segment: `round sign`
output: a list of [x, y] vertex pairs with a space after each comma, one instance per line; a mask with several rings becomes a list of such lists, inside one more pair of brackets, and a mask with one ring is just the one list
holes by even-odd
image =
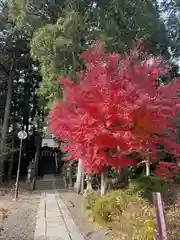
[[23, 130], [18, 133], [18, 138], [22, 140], [23, 138], [23, 140], [27, 138], [27, 133]]

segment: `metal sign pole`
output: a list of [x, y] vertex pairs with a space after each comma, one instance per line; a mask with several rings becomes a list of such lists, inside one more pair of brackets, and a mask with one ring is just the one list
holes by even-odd
[[16, 179], [15, 190], [15, 199], [19, 198], [18, 197], [19, 182], [20, 170], [21, 162], [22, 148], [23, 139], [21, 139], [20, 142], [20, 149], [19, 156], [18, 167]]
[[20, 172], [21, 162], [22, 148], [23, 140], [26, 139], [27, 135], [27, 134], [26, 132], [22, 130], [22, 132], [21, 130], [18, 134], [18, 138], [20, 139], [20, 147], [19, 156], [18, 167], [16, 179], [15, 190], [15, 199], [19, 198], [18, 197], [19, 183]]

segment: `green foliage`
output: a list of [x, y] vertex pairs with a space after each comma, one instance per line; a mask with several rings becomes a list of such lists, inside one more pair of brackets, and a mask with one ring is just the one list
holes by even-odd
[[39, 0], [31, 1], [33, 0], [8, 0], [8, 5], [9, 19], [15, 23], [15, 27], [22, 30], [23, 29], [30, 34], [36, 29], [43, 26], [47, 23], [51, 23], [55, 22], [61, 12], [62, 8], [64, 4], [64, 1], [55, 1]]
[[[5, 157], [0, 158], [3, 163], [7, 154], [8, 153], [12, 153], [12, 148], [16, 147], [14, 141], [15, 141], [13, 136], [16, 135], [18, 130], [23, 127], [28, 132], [30, 124], [32, 126], [35, 116], [39, 110], [39, 107], [37, 101], [37, 96], [35, 91], [41, 78], [38, 71], [37, 62], [33, 61], [30, 55], [29, 43], [30, 39], [29, 32], [26, 32], [27, 28], [15, 28], [13, 24], [8, 17], [7, 1], [3, 1], [2, 9], [0, 9], [1, 13], [1, 19], [3, 16], [3, 20], [1, 23], [1, 29], [0, 44], [0, 85], [1, 89], [0, 98], [0, 123], [2, 124], [1, 145], [1, 151], [6, 153]], [[7, 134], [10, 128], [12, 134]], [[28, 152], [27, 143], [25, 151]], [[29, 137], [25, 140], [29, 142]], [[8, 156], [7, 160], [12, 159]], [[4, 111], [6, 105], [6, 109], [11, 109]], [[0, 169], [1, 170], [3, 175], [3, 169]], [[23, 6], [23, 0], [22, 2], [22, 8]]]
[[101, 39], [106, 42], [107, 49], [115, 51], [123, 51], [125, 47], [129, 46], [134, 39], [146, 36], [148, 40], [147, 48], [152, 52], [156, 52], [167, 53], [168, 42], [166, 36], [166, 32], [163, 24], [160, 19], [156, 1], [134, 1], [121, 0], [101, 1], [84, 0], [77, 3], [76, 1], [49, 1], [43, 0], [39, 1], [23, 0], [9, 0], [9, 14], [14, 23], [16, 28], [22, 28], [31, 35], [31, 53], [34, 59], [40, 63], [40, 69], [43, 79], [39, 86], [37, 93], [44, 105], [49, 108], [57, 97], [62, 97], [62, 93], [60, 96], [58, 86], [55, 81], [58, 75], [68, 75], [75, 76], [75, 72], [81, 68], [83, 64], [79, 57], [82, 51], [95, 40]]
[[116, 180], [117, 178], [117, 171], [113, 169], [110, 169], [108, 172], [108, 176]]
[[[65, 55], [69, 49], [69, 56], [72, 60], [71, 48], [70, 50], [71, 44], [71, 40], [66, 37], [64, 31], [64, 27], [62, 21], [62, 19], [58, 19], [58, 22], [55, 24], [49, 24], [35, 32], [34, 36], [31, 43], [31, 53], [32, 57], [40, 63], [40, 70], [44, 80], [40, 84], [37, 93], [40, 98], [44, 100], [44, 105], [50, 108], [52, 103], [54, 99], [60, 97], [59, 92], [59, 88], [56, 80], [59, 75], [63, 75], [67, 69]], [[61, 57], [59, 52], [58, 50], [59, 48], [61, 51]], [[59, 65], [62, 67], [55, 67]]]
[[105, 196], [99, 196], [95, 193], [88, 194], [85, 198], [85, 207], [93, 221], [99, 225], [109, 228], [112, 232], [118, 239], [137, 240], [152, 240], [155, 235], [155, 215], [154, 211], [152, 207], [152, 193], [156, 191], [161, 192], [164, 205], [165, 215], [167, 227], [168, 235], [168, 239], [179, 239], [180, 235], [180, 229], [179, 192], [179, 186], [165, 181], [156, 177], [141, 177], [138, 179], [134, 179], [129, 185], [126, 189], [115, 191], [108, 192]]
[[174, 190], [173, 184], [169, 182], [167, 182], [160, 178], [154, 176], [150, 177], [147, 177], [143, 176], [136, 179], [133, 179], [126, 190], [127, 193], [130, 194], [137, 194], [141, 197], [150, 200], [152, 203], [152, 196], [153, 192], [160, 192], [165, 202], [169, 204], [173, 203], [176, 199], [176, 193]]
[[97, 199], [97, 195], [96, 195], [94, 191], [94, 193], [90, 192], [91, 193], [87, 193], [85, 197], [85, 207], [87, 211], [88, 209], [88, 211], [92, 209], [94, 206]]
[[178, 0], [162, 0], [161, 3], [161, 9], [168, 32], [169, 37], [171, 41], [171, 51], [174, 57], [175, 57], [179, 58], [180, 54], [180, 1]]
[[105, 226], [112, 230], [118, 237], [118, 239], [139, 240], [152, 240], [155, 233], [154, 218], [154, 214], [153, 209], [149, 206], [147, 202], [135, 194], [134, 195], [130, 195], [122, 191], [110, 191], [107, 195], [103, 196], [87, 195], [85, 201], [85, 205], [86, 209], [90, 210], [91, 216], [98, 225]]
[[160, 19], [159, 12], [157, 5], [157, 1], [125, 0], [118, 1], [116, 0], [111, 0], [108, 5], [104, 5], [104, 10], [101, 16], [102, 20], [101, 19], [105, 31], [104, 32], [108, 42], [108, 46], [115, 51], [119, 50], [123, 50], [125, 46], [127, 46], [135, 39], [142, 38], [146, 37], [147, 41], [147, 49], [152, 52], [157, 53], [162, 52], [163, 54], [167, 54], [167, 46], [169, 43], [167, 37], [165, 28], [163, 23]]

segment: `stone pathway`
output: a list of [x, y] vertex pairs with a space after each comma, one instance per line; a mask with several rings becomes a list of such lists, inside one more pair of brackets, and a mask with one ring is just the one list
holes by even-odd
[[36, 230], [35, 228], [34, 240], [84, 240], [84, 238], [75, 223], [70, 212], [63, 201], [60, 199], [59, 195], [52, 192], [42, 192], [39, 207], [37, 215]]

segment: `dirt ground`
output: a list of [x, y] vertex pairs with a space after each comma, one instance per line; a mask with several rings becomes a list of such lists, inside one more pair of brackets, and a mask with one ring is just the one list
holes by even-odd
[[[0, 204], [0, 240], [33, 240], [34, 230], [35, 232], [36, 217], [37, 209], [39, 204], [40, 194], [36, 192], [30, 192], [22, 188], [19, 193], [19, 201], [13, 201], [13, 196], [12, 192], [6, 193], [8, 192], [1, 189]], [[60, 196], [64, 201], [71, 212], [76, 223], [80, 230], [83, 234], [86, 240], [97, 240], [101, 239], [106, 240], [111, 240], [112, 238], [108, 235], [104, 229], [98, 229], [89, 221], [84, 209], [83, 208], [83, 196], [77, 194], [73, 192], [61, 192]]]
[[0, 190], [1, 194], [0, 199], [0, 240], [33, 240], [35, 228], [36, 221], [36, 217], [37, 209], [39, 204], [39, 200], [40, 196], [36, 194], [30, 192], [24, 189], [20, 189], [19, 194], [19, 198], [17, 201], [13, 200], [14, 197], [11, 191], [5, 191], [1, 189]]
[[111, 240], [112, 238], [106, 231], [105, 229], [99, 229], [92, 224], [88, 218], [86, 213], [83, 207], [83, 196], [73, 192], [60, 192], [60, 196], [62, 199], [66, 204], [68, 208], [71, 212], [76, 223], [79, 228], [79, 230], [83, 233], [85, 240], [101, 240], [99, 239], [106, 240]]

